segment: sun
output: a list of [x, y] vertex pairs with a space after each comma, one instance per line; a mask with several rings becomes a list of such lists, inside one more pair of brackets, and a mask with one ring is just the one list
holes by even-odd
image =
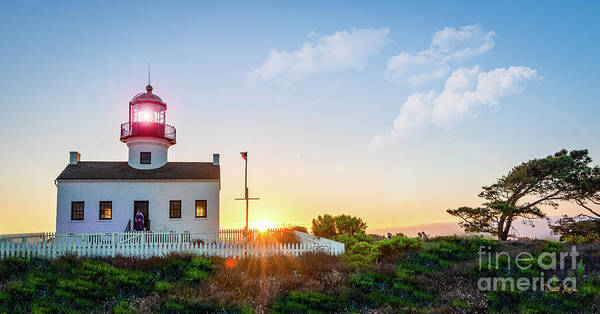
[[278, 226], [274, 223], [269, 221], [263, 220], [259, 220], [261, 221], [258, 221], [250, 223], [250, 226], [251, 228], [259, 230], [261, 232], [265, 232], [269, 229], [275, 228]]

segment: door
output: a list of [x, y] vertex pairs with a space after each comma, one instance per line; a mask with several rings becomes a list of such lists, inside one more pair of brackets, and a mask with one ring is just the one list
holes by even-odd
[[144, 230], [149, 231], [150, 229], [149, 208], [149, 201], [134, 201], [133, 219], [134, 225], [134, 229], [135, 227], [135, 217], [139, 209], [141, 211], [144, 217]]

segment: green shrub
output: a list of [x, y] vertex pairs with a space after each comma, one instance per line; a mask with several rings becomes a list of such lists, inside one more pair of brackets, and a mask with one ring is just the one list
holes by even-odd
[[154, 286], [154, 290], [157, 291], [167, 291], [173, 288], [174, 286], [174, 285], [166, 281], [156, 281]]
[[471, 259], [473, 256], [472, 252], [464, 246], [459, 243], [443, 241], [433, 244], [427, 251], [441, 260], [452, 261], [462, 261]]
[[201, 302], [194, 300], [185, 299], [181, 298], [168, 298], [163, 304], [160, 309], [160, 313], [237, 313], [250, 314], [254, 312], [251, 308], [244, 306], [228, 306], [214, 305]]
[[373, 288], [375, 281], [373, 277], [366, 273], [360, 273], [351, 277], [351, 283], [353, 286], [363, 290], [367, 291]]
[[423, 240], [420, 238], [410, 238], [403, 235], [397, 235], [389, 239], [382, 240], [376, 243], [378, 249], [382, 257], [390, 257], [392, 258], [398, 256], [399, 254], [418, 250], [423, 247]]
[[352, 246], [350, 250], [345, 253], [342, 258], [349, 266], [357, 268], [364, 269], [368, 268], [378, 259], [380, 255], [376, 245], [366, 242], [358, 242]]
[[354, 235], [348, 234], [342, 234], [336, 235], [332, 237], [332, 240], [344, 243], [346, 249], [349, 249], [359, 242], [364, 242], [373, 243], [374, 239], [370, 236], [364, 233], [359, 233]]
[[346, 307], [343, 301], [338, 297], [312, 291], [293, 291], [280, 298], [273, 306], [273, 313], [322, 313], [341, 312]]
[[562, 243], [555, 241], [550, 241], [550, 240], [545, 242], [543, 247], [542, 250], [544, 252], [554, 253], [558, 253], [562, 252], [563, 248], [563, 247]]
[[454, 300], [451, 302], [451, 306], [453, 307], [460, 308], [469, 308], [469, 304], [467, 302], [460, 300]]
[[31, 262], [24, 258], [10, 258], [5, 260], [0, 263], [0, 278], [5, 279], [9, 279], [24, 276], [27, 272], [29, 268]]
[[210, 271], [213, 269], [213, 265], [211, 261], [208, 258], [196, 256], [192, 256], [194, 257], [191, 257], [190, 265], [193, 267], [201, 269], [201, 270]]
[[130, 304], [128, 302], [124, 301], [120, 301], [119, 305], [113, 308], [113, 313], [116, 314], [127, 314], [134, 313], [134, 311]]
[[203, 281], [210, 277], [210, 273], [204, 270], [190, 267], [191, 268], [186, 269], [186, 270], [183, 275], [183, 280], [189, 282], [194, 283], [198, 283]]

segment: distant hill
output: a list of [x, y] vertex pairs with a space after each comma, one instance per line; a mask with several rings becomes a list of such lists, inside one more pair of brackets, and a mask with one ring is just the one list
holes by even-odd
[[[395, 228], [369, 229], [367, 233], [386, 235], [388, 232], [393, 234], [402, 233], [408, 236], [416, 236], [418, 232], [424, 232], [431, 236], [465, 235], [465, 234], [459, 226], [457, 222], [443, 222], [439, 223], [435, 223]], [[546, 219], [540, 219], [530, 220], [518, 219], [513, 224], [519, 237], [526, 237], [534, 239], [556, 239], [559, 237], [552, 234], [548, 226]], [[551, 221], [555, 221], [560, 217], [551, 217]], [[524, 222], [533, 223], [533, 227], [532, 227]]]

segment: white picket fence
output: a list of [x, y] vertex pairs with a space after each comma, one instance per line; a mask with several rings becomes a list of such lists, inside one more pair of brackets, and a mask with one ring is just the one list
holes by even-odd
[[177, 253], [238, 258], [249, 256], [263, 257], [273, 255], [289, 255], [296, 256], [309, 252], [322, 252], [332, 255], [344, 254], [344, 244], [326, 239], [319, 239], [305, 233], [292, 231], [298, 243], [279, 243], [273, 240], [279, 234], [292, 230], [274, 229], [265, 232], [228, 229], [215, 232], [138, 232], [116, 233], [64, 234], [43, 233], [39, 234], [13, 235], [0, 236], [0, 260], [12, 257], [39, 258], [54, 258], [67, 254], [73, 254], [86, 257], [114, 257], [118, 255], [129, 257], [140, 257], [163, 256], [173, 253]]

